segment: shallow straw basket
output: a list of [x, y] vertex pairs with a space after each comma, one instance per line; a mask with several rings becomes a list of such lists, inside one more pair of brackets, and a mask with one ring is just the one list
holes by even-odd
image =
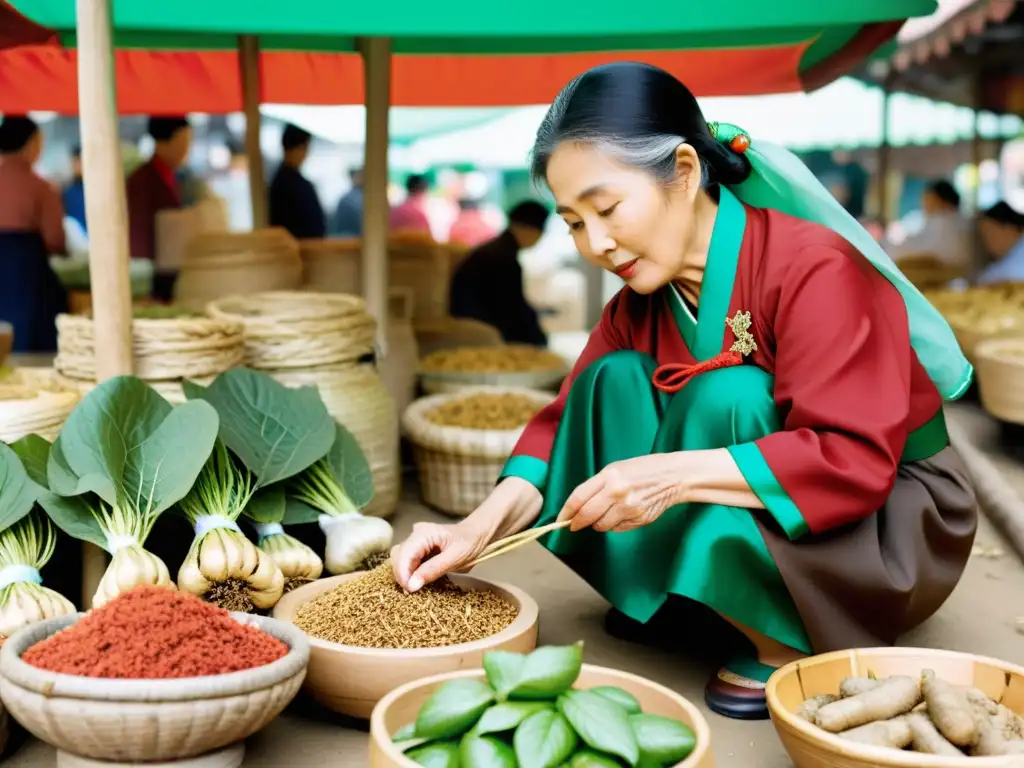
[[244, 233], [204, 233], [193, 238], [187, 247], [175, 288], [175, 301], [191, 308], [202, 309], [209, 301], [229, 295], [244, 295], [266, 291], [299, 289], [302, 279], [302, 263], [297, 242], [282, 228], [273, 228]]
[[997, 419], [1016, 424], [1024, 424], [1024, 338], [1010, 339], [993, 339], [982, 342], [975, 350], [975, 365], [980, 397], [983, 408]]
[[[243, 324], [234, 321], [202, 317], [157, 318], [137, 318], [132, 321], [133, 371], [141, 379], [159, 381], [214, 376], [241, 363], [244, 356]], [[54, 364], [55, 369], [66, 377], [90, 381], [96, 379], [94, 326], [92, 318], [63, 314], [57, 317], [58, 351]]]
[[0, 375], [0, 440], [10, 443], [28, 434], [38, 434], [52, 441], [81, 397], [77, 390], [64, 384], [51, 368], [17, 368]]
[[392, 288], [390, 292], [389, 321], [387, 325], [387, 352], [378, 365], [381, 378], [395, 405], [397, 413], [402, 413], [415, 397], [415, 393], [419, 360], [419, 352], [416, 337], [411, 323], [412, 293], [410, 289]]
[[442, 426], [427, 421], [426, 413], [445, 404], [476, 393], [518, 394], [535, 399], [540, 408], [554, 400], [553, 394], [527, 389], [504, 387], [473, 387], [457, 393], [434, 395], [417, 400], [405, 410], [402, 420], [403, 430], [413, 445], [423, 499], [429, 505], [450, 515], [465, 516], [474, 511], [493, 489], [501, 471], [525, 427], [510, 430], [492, 430]]
[[397, 506], [401, 488], [398, 417], [395, 405], [375, 367], [369, 364], [354, 363], [308, 369], [268, 371], [276, 380], [289, 387], [316, 386], [331, 416], [354, 434], [372, 469], [375, 491], [374, 498], [363, 513], [386, 518], [392, 514]]
[[373, 352], [377, 324], [367, 310], [363, 299], [348, 294], [301, 292], [266, 292], [245, 296], [234, 296], [211, 302], [207, 307], [207, 314], [214, 319], [241, 323], [245, 330], [245, 364], [255, 369], [272, 370], [315, 367], [355, 361]]
[[497, 328], [485, 323], [470, 319], [446, 317], [440, 317], [423, 320], [415, 320], [413, 326], [421, 356], [426, 356], [440, 350], [464, 347], [489, 347], [503, 345], [503, 338]]
[[[81, 614], [38, 622], [15, 633], [0, 650], [0, 693], [12, 716], [36, 737], [59, 749], [57, 764], [89, 764], [74, 757], [128, 764], [186, 760], [234, 745], [269, 724], [292, 699], [304, 680], [309, 657], [309, 641], [295, 626], [269, 618], [233, 613], [234, 620], [251, 625], [283, 641], [290, 649], [284, 657], [261, 667], [222, 675], [166, 680], [101, 679], [54, 673], [33, 667], [19, 658], [27, 648], [80, 620]], [[232, 761], [224, 760], [216, 764], [222, 768], [239, 765], [241, 749], [235, 749]]]

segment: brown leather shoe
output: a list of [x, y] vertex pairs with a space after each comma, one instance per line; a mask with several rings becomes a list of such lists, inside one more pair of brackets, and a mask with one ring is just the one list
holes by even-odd
[[716, 672], [708, 682], [705, 689], [705, 700], [707, 705], [713, 712], [732, 719], [751, 720], [763, 720], [769, 718], [765, 692], [766, 682], [775, 669], [749, 658], [739, 658], [730, 662]]

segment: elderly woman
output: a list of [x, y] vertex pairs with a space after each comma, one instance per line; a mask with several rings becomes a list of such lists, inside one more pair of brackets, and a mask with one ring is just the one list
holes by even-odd
[[672, 595], [713, 609], [750, 641], [751, 657], [729, 660], [705, 688], [708, 706], [727, 717], [766, 718], [764, 684], [775, 667], [813, 652], [887, 644], [934, 613], [955, 587], [967, 561], [976, 528], [975, 501], [961, 462], [949, 445], [941, 405], [967, 388], [972, 374], [947, 327], [872, 240], [793, 156], [727, 125], [708, 125], [690, 91], [665, 71], [639, 64], [613, 64], [592, 69], [563, 88], [537, 132], [533, 172], [548, 185], [583, 257], [621, 277], [627, 285], [612, 299], [557, 400], [531, 420], [492, 495], [469, 517], [455, 525], [420, 524], [392, 556], [397, 580], [410, 591], [461, 567], [492, 541], [531, 526], [569, 520], [570, 525], [547, 536], [544, 543], [604, 596], [623, 619], [644, 625]]

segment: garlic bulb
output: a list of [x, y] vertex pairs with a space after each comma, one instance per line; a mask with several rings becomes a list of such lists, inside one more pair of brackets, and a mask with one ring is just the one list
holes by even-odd
[[114, 549], [111, 562], [104, 573], [97, 590], [92, 599], [92, 608], [98, 608], [121, 594], [141, 585], [158, 586], [174, 589], [175, 587], [167, 567], [160, 558], [146, 550], [137, 542], [120, 546]]
[[324, 563], [329, 572], [337, 575], [350, 573], [359, 569], [363, 562], [369, 557], [376, 554], [386, 553], [391, 549], [393, 538], [393, 529], [385, 520], [373, 517], [366, 517], [357, 513], [350, 513], [339, 516], [320, 515], [319, 524], [326, 537], [326, 545]]
[[284, 576], [271, 555], [260, 549], [234, 527], [214, 527], [196, 538], [178, 574], [178, 586], [182, 590], [201, 597], [229, 610], [247, 611], [272, 608], [284, 592]]
[[9, 585], [0, 596], [0, 637], [9, 637], [23, 627], [38, 621], [74, 614], [76, 610], [75, 606], [62, 595], [53, 590], [36, 583], [21, 581]]
[[309, 547], [297, 539], [285, 533], [278, 524], [256, 524], [260, 537], [258, 547], [270, 555], [281, 571], [285, 579], [285, 592], [302, 584], [319, 578], [323, 570], [323, 563], [320, 557]]

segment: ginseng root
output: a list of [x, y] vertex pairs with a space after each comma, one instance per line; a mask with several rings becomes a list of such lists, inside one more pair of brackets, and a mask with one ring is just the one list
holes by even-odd
[[921, 690], [917, 681], [911, 678], [902, 676], [895, 676], [885, 681], [878, 687], [871, 690], [821, 707], [816, 716], [816, 724], [824, 730], [837, 734], [876, 721], [886, 721], [909, 712], [921, 701]]
[[907, 716], [907, 721], [912, 734], [912, 749], [917, 752], [928, 754], [958, 757], [963, 757], [963, 753], [940, 733], [927, 714], [915, 712]]
[[880, 681], [873, 677], [849, 677], [841, 681], [840, 688], [840, 698], [849, 698], [866, 692], [874, 689], [882, 685], [884, 681]]
[[1024, 741], [1007, 739], [1004, 731], [1005, 721], [999, 714], [979, 722], [979, 741], [970, 753], [974, 756], [995, 756], [1024, 755]]
[[825, 694], [806, 699], [796, 713], [797, 716], [809, 722], [814, 723], [818, 711], [821, 707], [839, 700], [839, 697], [831, 694]]
[[929, 717], [943, 737], [955, 746], [966, 747], [975, 745], [979, 738], [979, 730], [973, 712], [966, 695], [962, 690], [936, 677], [933, 670], [925, 670], [922, 674], [921, 686], [924, 699], [927, 704]]
[[872, 722], [837, 734], [843, 739], [867, 745], [903, 749], [910, 745], [913, 739], [911, 728], [906, 717], [899, 717], [887, 720]]

